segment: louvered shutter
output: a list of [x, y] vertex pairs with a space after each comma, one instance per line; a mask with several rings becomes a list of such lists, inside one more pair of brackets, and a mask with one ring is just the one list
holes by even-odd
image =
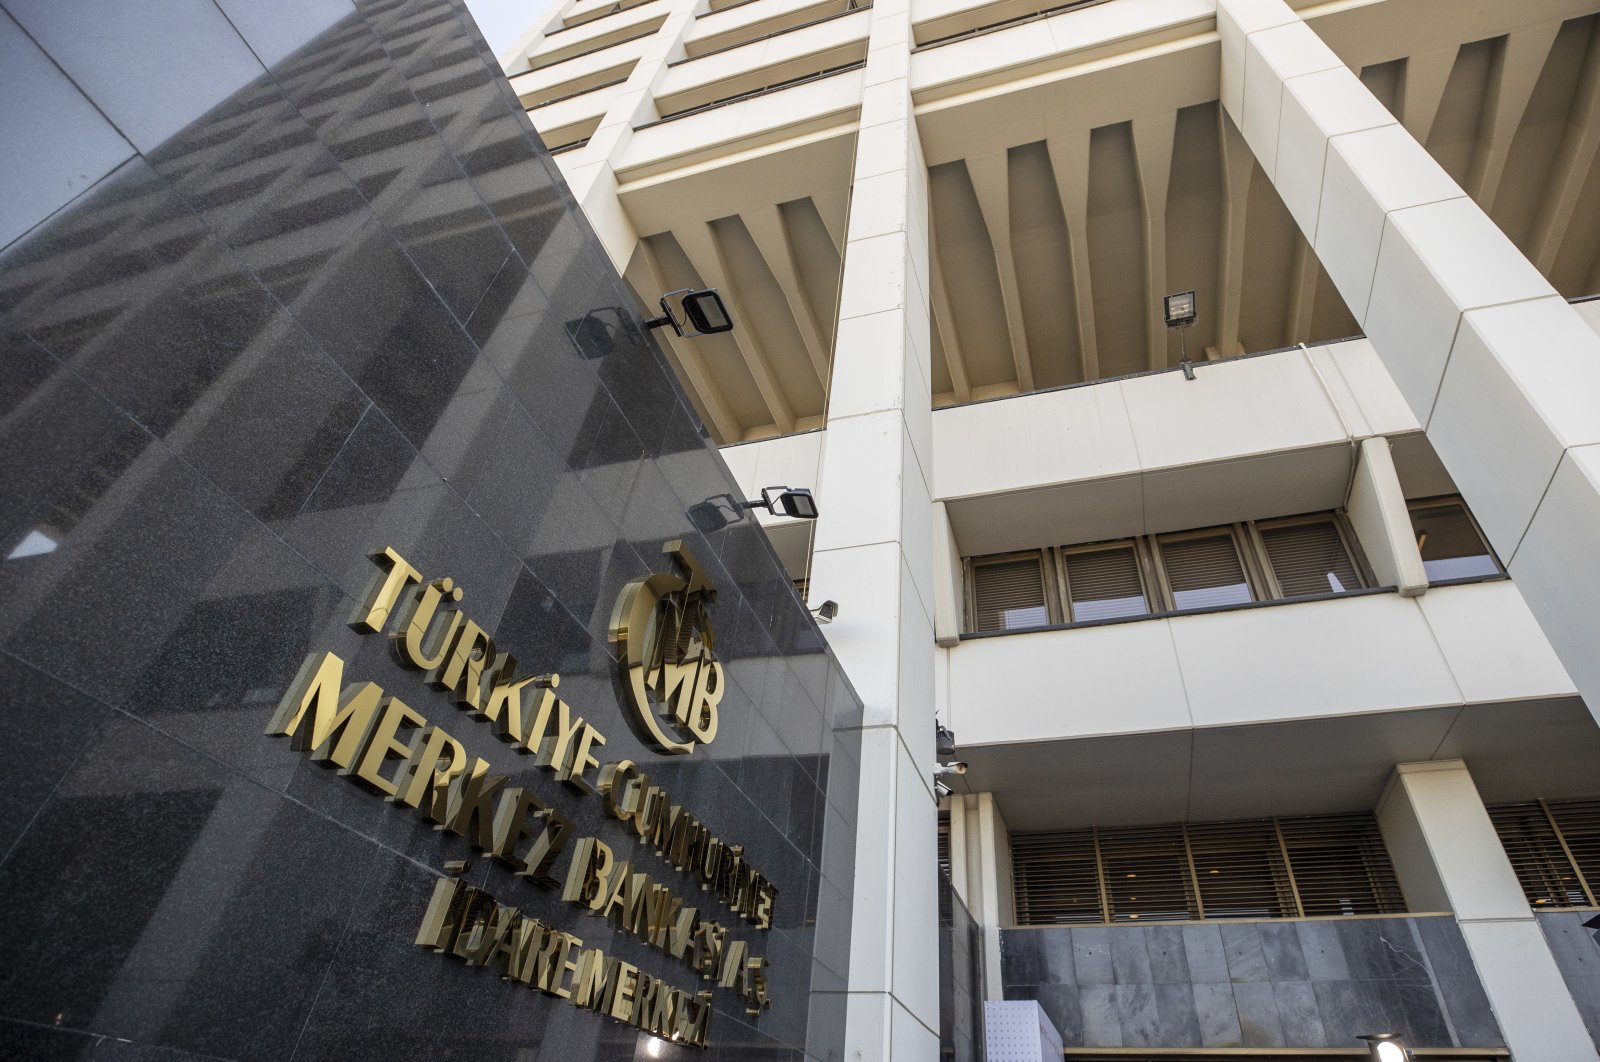
[[1182, 824], [1160, 826], [1122, 828], [1099, 831], [1100, 849], [1112, 921], [1181, 921], [1199, 917], [1195, 903]]
[[1005, 561], [974, 564], [975, 628], [979, 631], [1013, 630], [1041, 626], [1048, 623], [1041, 562], [1037, 556]]
[[1232, 534], [1224, 531], [1219, 534], [1160, 541], [1160, 550], [1169, 585], [1172, 589], [1175, 607], [1179, 609], [1202, 609], [1253, 601], [1254, 597], [1246, 580]]
[[1600, 800], [1577, 800], [1571, 801], [1550, 802], [1548, 806], [1576, 866], [1590, 893], [1587, 905], [1593, 906], [1600, 902]]
[[1545, 803], [1536, 801], [1491, 807], [1489, 813], [1503, 847], [1530, 904], [1537, 908], [1583, 907], [1595, 904], [1596, 875], [1600, 875], [1600, 800]]
[[1347, 814], [1277, 819], [1287, 853], [1304, 917], [1397, 913], [1407, 908], [1375, 818], [1369, 811]]
[[1188, 833], [1204, 915], [1208, 919], [1251, 919], [1296, 917], [1294, 896], [1273, 821], [1260, 819], [1191, 824]]
[[1262, 529], [1260, 533], [1277, 582], [1285, 598], [1330, 593], [1341, 593], [1361, 587], [1360, 577], [1333, 521], [1324, 520]]
[[1098, 872], [1092, 829], [1012, 835], [1013, 885], [1017, 921], [1019, 925], [1100, 924], [1105, 921], [1100, 897]]
[[1072, 618], [1074, 622], [1147, 614], [1150, 610], [1141, 579], [1137, 557], [1133, 545], [1082, 552], [1072, 552], [1065, 555]]

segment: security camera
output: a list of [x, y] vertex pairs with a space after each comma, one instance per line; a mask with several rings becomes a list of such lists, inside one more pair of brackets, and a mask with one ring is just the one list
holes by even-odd
[[968, 770], [969, 764], [964, 761], [952, 761], [940, 764], [940, 769], [939, 773], [952, 773], [958, 775], [964, 775]]
[[839, 610], [838, 603], [830, 599], [823, 602], [817, 609], [813, 610], [819, 624], [829, 624], [837, 617]]

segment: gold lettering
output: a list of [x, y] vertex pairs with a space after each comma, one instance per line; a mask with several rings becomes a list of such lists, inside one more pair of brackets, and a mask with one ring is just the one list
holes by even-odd
[[560, 682], [559, 673], [534, 679], [533, 684], [544, 691], [537, 709], [534, 713], [531, 721], [526, 721], [526, 733], [522, 745], [518, 750], [526, 753], [537, 753], [545, 742], [548, 728], [556, 706], [559, 702], [556, 692]]
[[609, 896], [610, 879], [613, 869], [613, 856], [609, 847], [594, 837], [586, 837], [579, 840], [568, 873], [563, 893], [563, 901], [588, 908], [598, 912]]
[[397, 697], [390, 696], [385, 699], [381, 714], [352, 777], [389, 797], [398, 793], [398, 782], [383, 775], [380, 770], [390, 758], [409, 758], [411, 751], [410, 743], [398, 740], [397, 735], [401, 727], [417, 728], [426, 726], [426, 720]]
[[473, 890], [456, 877], [445, 877], [437, 880], [415, 942], [436, 952], [442, 952], [449, 947], [467, 898], [464, 893]]
[[495, 675], [486, 705], [480, 714], [492, 725], [495, 735], [505, 743], [520, 744], [524, 741], [522, 690], [536, 679], [531, 676], [512, 682], [510, 677], [516, 670], [516, 659], [508, 654], [502, 654], [495, 667]]
[[609, 986], [606, 1013], [611, 1017], [624, 1022], [628, 1021], [632, 1013], [634, 994], [637, 987], [639, 972], [638, 968], [627, 962], [618, 961]]
[[439, 727], [429, 726], [413, 736], [407, 765], [401, 776], [401, 791], [392, 799], [409, 807], [421, 809], [427, 806], [431, 809], [432, 797], [437, 790], [448, 786], [453, 779], [465, 770], [467, 762], [465, 749], [460, 743]]
[[593, 725], [585, 723], [582, 727], [580, 738], [570, 761], [562, 772], [558, 775], [565, 783], [581, 792], [588, 793], [593, 791], [592, 786], [583, 776], [588, 767], [598, 767], [598, 762], [592, 753], [592, 749], [605, 744], [606, 740]]
[[359, 631], [382, 632], [397, 599], [407, 585], [421, 581], [421, 574], [410, 565], [391, 547], [386, 547], [382, 552], [371, 556], [381, 569], [372, 577], [363, 599], [366, 604], [359, 606], [349, 625]]
[[670, 954], [675, 958], [682, 959], [691, 943], [699, 933], [701, 922], [697, 909], [693, 907], [684, 907], [679, 910], [676, 923], [672, 930], [668, 948]]
[[[566, 703], [556, 698], [555, 732], [544, 737], [539, 741], [535, 762], [537, 766], [557, 772], [558, 778], [566, 778], [564, 765], [571, 756], [574, 741], [584, 724], [582, 717], [574, 715]], [[541, 707], [541, 723], [545, 722], [543, 705]]]
[[582, 940], [568, 933], [562, 933], [557, 956], [552, 966], [553, 976], [552, 990], [555, 995], [564, 998], [570, 998], [572, 992], [570, 975], [576, 976], [578, 969], [577, 962], [571, 957], [574, 949], [582, 949]]
[[744, 965], [744, 975], [739, 991], [740, 996], [746, 1001], [746, 1012], [748, 1016], [755, 1017], [772, 1005], [768, 996], [767, 961], [763, 956], [751, 956]]
[[414, 592], [401, 612], [397, 630], [390, 636], [397, 660], [406, 666], [425, 671], [436, 669], [444, 662], [457, 630], [464, 617], [459, 610], [451, 610], [440, 634], [436, 635], [431, 648], [427, 646], [427, 636], [434, 623], [440, 604], [446, 597], [459, 602], [464, 592], [446, 577], [427, 584]]
[[599, 948], [586, 950], [580, 957], [571, 1000], [577, 1006], [598, 1009], [608, 987], [611, 965]]
[[769, 929], [772, 924], [773, 909], [777, 892], [776, 888], [764, 878], [760, 878], [757, 890], [757, 896], [754, 914], [754, 922], [758, 928]]
[[747, 946], [744, 941], [735, 939], [729, 941], [724, 951], [719, 979], [720, 986], [726, 988], [734, 988], [743, 976]]
[[626, 822], [637, 812], [639, 794], [648, 782], [648, 777], [633, 761], [625, 759], [606, 765], [601, 771], [598, 786], [606, 812], [616, 819]]
[[482, 691], [485, 666], [494, 656], [494, 645], [487, 633], [474, 621], [468, 619], [460, 626], [459, 634], [455, 637], [447, 660], [428, 674], [428, 681], [440, 689], [454, 691], [458, 703], [465, 708], [476, 711], [482, 704]]
[[472, 955], [477, 951], [494, 918], [498, 905], [489, 894], [473, 887], [467, 886], [465, 900], [450, 948], [449, 953], [470, 963]]
[[613, 889], [599, 913], [601, 917], [614, 921], [617, 926], [629, 932], [637, 934], [645, 911], [645, 904], [650, 882], [648, 875], [641, 872], [632, 872], [630, 864], [625, 861], [613, 872]]
[[[352, 684], [341, 691], [344, 661], [330, 651], [308, 656], [286, 691], [267, 727], [268, 735], [291, 735], [291, 747], [302, 752], [310, 748], [314, 760], [326, 766], [348, 769], [370, 736], [383, 692], [375, 683]], [[309, 708], [313, 712], [309, 729], [300, 727]]]
[[448, 788], [440, 795], [445, 805], [444, 815], [437, 818], [445, 829], [464, 837], [481, 850], [492, 853], [495, 848], [495, 814], [493, 805], [496, 792], [509, 781], [507, 776], [489, 774], [490, 763], [481, 758], [475, 758], [469, 768], [450, 782]]
[[715, 739], [718, 729], [718, 708], [724, 689], [722, 664], [714, 659], [707, 658], [698, 671], [692, 699], [693, 708], [686, 722], [689, 729], [700, 743], [708, 744]]

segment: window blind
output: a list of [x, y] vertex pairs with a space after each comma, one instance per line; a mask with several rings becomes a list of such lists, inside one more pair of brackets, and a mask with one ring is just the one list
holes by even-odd
[[1072, 620], [1076, 622], [1145, 614], [1150, 611], [1140, 575], [1135, 548], [1131, 545], [1083, 552], [1067, 552], [1065, 556]]
[[1254, 597], [1246, 580], [1231, 531], [1191, 538], [1160, 540], [1160, 551], [1176, 609], [1209, 608], [1253, 601]]
[[1536, 908], [1563, 908], [1596, 906], [1600, 872], [1600, 799], [1557, 802], [1532, 801], [1491, 807], [1489, 813], [1503, 847], [1530, 904]]
[[1400, 913], [1406, 905], [1372, 813], [1349, 814], [1012, 834], [1014, 892], [1019, 925], [1283, 918]]
[[975, 626], [978, 631], [1011, 630], [1046, 625], [1048, 621], [1041, 562], [1037, 555], [1003, 562], [974, 565]]
[[1342, 592], [1361, 587], [1360, 577], [1333, 521], [1323, 520], [1262, 529], [1260, 533], [1275, 576], [1284, 597], [1293, 597]]
[[1011, 839], [1014, 895], [1018, 925], [1102, 924], [1105, 919], [1101, 899], [1099, 873], [1092, 828], [1044, 833], [1014, 834]]
[[1375, 817], [1369, 811], [1342, 815], [1283, 818], [1276, 820], [1287, 854], [1299, 904], [1305, 917], [1394, 913], [1406, 911], [1405, 901]]
[[1194, 917], [1193, 880], [1188, 868], [1183, 825], [1124, 828], [1102, 831], [1099, 840], [1111, 920], [1115, 922], [1142, 920], [1159, 921], [1187, 920]]
[[1205, 918], [1283, 918], [1296, 916], [1295, 900], [1274, 824], [1270, 819], [1195, 824], [1188, 827], [1196, 875]]

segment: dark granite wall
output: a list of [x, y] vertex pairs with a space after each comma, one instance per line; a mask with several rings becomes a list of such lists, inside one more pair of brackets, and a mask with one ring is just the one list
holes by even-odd
[[[345, 624], [374, 567], [366, 555], [391, 544], [430, 578], [449, 575], [466, 589], [465, 610], [530, 669], [562, 673], [561, 694], [606, 733], [601, 761], [632, 758], [777, 884], [775, 927], [735, 930], [771, 961], [773, 1009], [750, 1021], [733, 993], [718, 989], [710, 1054], [669, 1046], [660, 1058], [791, 1059], [838, 1056], [848, 949], [856, 768], [848, 737], [860, 705], [761, 532], [747, 519], [716, 531], [687, 512], [735, 487], [465, 11], [451, 0], [304, 0], [264, 7], [206, 0], [53, 5], [5, 0], [6, 9], [112, 119], [153, 114], [139, 93], [213, 84], [219, 64], [242, 89], [141, 152], [0, 256], [0, 676], [6, 782], [0, 805], [0, 1058], [455, 1059], [561, 1062], [652, 1057], [638, 1032], [412, 944], [442, 863], [472, 856], [466, 842], [355, 786], [263, 730], [306, 654], [329, 649], [349, 661], [349, 678], [383, 685], [618, 851], [687, 894], [693, 882], [633, 847], [596, 798], [567, 793], [392, 660], [379, 635], [360, 636]], [[647, 751], [623, 723], [607, 621], [619, 589], [664, 564], [663, 543], [684, 537], [720, 591], [710, 611], [729, 678], [716, 743], [688, 758]], [[471, 881], [676, 985], [696, 987], [689, 969], [487, 860], [474, 859]]]
[[1170, 925], [1020, 928], [1003, 931], [1001, 945], [1006, 999], [1037, 999], [1070, 1047], [1355, 1047], [1360, 1033], [1399, 1031], [1413, 1047], [1504, 1047], [1457, 923], [1451, 915]]
[[985, 988], [982, 932], [954, 888], [946, 872], [940, 867], [938, 881], [940, 947], [940, 1059], [949, 1062], [982, 1062], [984, 1055], [983, 1000]]
[[1594, 1042], [1600, 1049], [1600, 931], [1587, 928], [1581, 923], [1595, 919], [1597, 911], [1590, 909], [1578, 911], [1555, 911], [1536, 913], [1537, 918], [1565, 982], [1573, 997]]

